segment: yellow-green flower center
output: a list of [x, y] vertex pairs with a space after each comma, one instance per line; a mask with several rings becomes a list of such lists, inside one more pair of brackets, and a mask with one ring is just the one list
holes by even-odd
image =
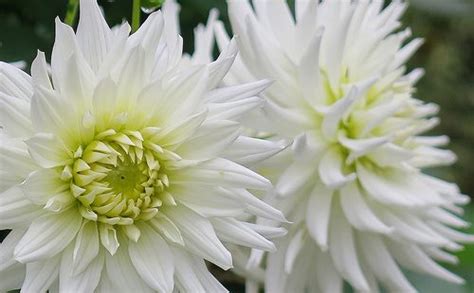
[[124, 162], [119, 162], [115, 168], [110, 171], [104, 181], [108, 182], [111, 189], [116, 193], [122, 193], [125, 197], [135, 199], [139, 197], [140, 192], [142, 184], [146, 183], [148, 178], [147, 173], [147, 166], [143, 161], [138, 164], [136, 164], [126, 157]]
[[78, 147], [74, 154], [73, 163], [64, 167], [61, 178], [70, 183], [70, 191], [79, 203], [79, 209], [84, 218], [113, 225], [124, 225], [131, 224], [138, 220], [148, 220], [155, 216], [160, 206], [164, 204], [175, 204], [174, 199], [166, 190], [169, 185], [169, 181], [162, 163], [169, 159], [169, 154], [158, 145], [144, 138], [141, 131], [118, 131], [110, 129], [96, 135], [90, 143]]

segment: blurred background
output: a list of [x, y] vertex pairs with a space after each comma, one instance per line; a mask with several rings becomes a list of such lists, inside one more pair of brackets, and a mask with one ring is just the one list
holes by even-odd
[[[425, 38], [425, 44], [408, 64], [409, 68], [424, 67], [427, 75], [418, 83], [417, 96], [424, 100], [437, 103], [441, 106], [441, 125], [434, 130], [433, 134], [448, 134], [451, 138], [450, 148], [459, 156], [458, 163], [451, 167], [426, 171], [459, 184], [463, 193], [474, 196], [474, 8], [474, 0], [412, 0], [403, 19], [403, 25], [412, 27], [413, 35]], [[62, 20], [66, 12], [67, 0], [0, 0], [0, 60], [9, 62], [23, 60], [27, 63], [27, 71], [38, 49], [50, 54], [54, 38], [54, 17], [59, 16]], [[221, 12], [221, 17], [229, 29], [225, 0], [177, 0], [181, 5], [180, 21], [182, 34], [185, 41], [185, 52], [193, 52], [193, 30], [196, 25], [206, 21], [209, 10], [216, 6]], [[409, 275], [421, 292], [474, 292], [474, 245], [466, 247], [459, 255], [461, 261], [459, 265], [450, 269], [465, 278], [467, 282], [463, 287], [453, 286], [434, 279], [413, 274]], [[130, 22], [132, 0], [99, 0], [110, 26], [120, 23], [126, 18]], [[233, 292], [243, 292], [242, 281], [233, 275], [216, 271], [224, 280], [226, 286]], [[474, 203], [466, 208], [465, 217], [469, 222], [474, 223]], [[469, 232], [474, 233], [472, 226]], [[290, 0], [292, 7], [294, 0]]]

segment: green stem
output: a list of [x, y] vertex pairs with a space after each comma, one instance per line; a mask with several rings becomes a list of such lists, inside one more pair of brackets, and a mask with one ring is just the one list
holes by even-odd
[[141, 4], [141, 0], [133, 0], [132, 23], [132, 32], [133, 32], [137, 31], [140, 25]]
[[78, 8], [79, 0], [70, 0], [68, 1], [67, 10], [64, 22], [70, 26], [73, 26], [76, 18]]

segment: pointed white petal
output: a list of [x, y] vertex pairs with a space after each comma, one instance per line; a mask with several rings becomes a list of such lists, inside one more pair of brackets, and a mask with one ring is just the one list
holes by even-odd
[[[340, 78], [343, 73], [341, 72], [343, 67], [342, 63], [343, 61], [344, 53], [347, 41], [349, 28], [349, 24], [353, 14], [352, 10], [345, 11], [338, 6], [340, 5], [330, 5], [330, 11], [326, 13], [330, 14], [328, 16], [334, 23], [327, 24], [327, 32], [325, 33], [322, 45], [322, 53], [321, 60], [323, 60], [324, 64], [327, 68], [328, 74], [328, 78], [333, 89], [338, 87]], [[346, 2], [339, 2], [343, 6]], [[332, 13], [333, 10], [336, 13]]]
[[343, 168], [345, 163], [343, 159], [343, 155], [341, 151], [338, 147], [332, 147], [326, 151], [322, 158], [318, 169], [321, 180], [325, 184], [330, 188], [337, 188], [343, 186], [348, 183], [353, 181], [357, 178], [355, 173], [347, 174], [349, 175], [344, 174]]
[[400, 51], [399, 50], [395, 56], [395, 57], [390, 66], [392, 68], [397, 68], [405, 63], [415, 52], [423, 43], [423, 39], [419, 38], [413, 40], [402, 48]]
[[23, 229], [16, 228], [9, 232], [5, 238], [0, 245], [0, 271], [3, 271], [8, 268], [18, 263], [14, 258], [14, 249], [26, 231]]
[[[67, 111], [68, 113], [73, 107], [56, 92], [39, 86], [35, 88], [35, 92], [31, 101], [31, 119], [34, 129], [38, 131], [59, 132], [61, 127], [64, 123], [62, 114]], [[72, 131], [68, 129], [67, 131]]]
[[229, 252], [217, 237], [213, 227], [209, 221], [205, 218], [200, 216], [191, 210], [182, 206], [167, 208], [164, 212], [180, 230], [184, 240], [186, 249], [194, 254], [198, 255], [215, 264], [224, 269], [228, 269], [232, 267], [232, 259]]
[[236, 122], [224, 120], [222, 121], [205, 121], [192, 137], [186, 141], [186, 143], [181, 145], [176, 151], [178, 153], [182, 156], [188, 159], [204, 159], [213, 158], [234, 145], [233, 143], [237, 138], [240, 133], [240, 124]]
[[159, 234], [146, 224], [139, 225], [142, 235], [136, 243], [132, 241], [129, 242], [129, 255], [134, 266], [138, 273], [142, 278], [151, 288], [160, 292], [172, 292], [174, 285], [174, 280], [173, 278], [175, 267], [173, 256], [168, 245]]
[[321, 248], [324, 252], [328, 247], [328, 233], [329, 221], [331, 214], [331, 205], [333, 196], [333, 192], [325, 188], [321, 185], [317, 185], [309, 196], [306, 213], [306, 223], [308, 231], [311, 236]]
[[307, 129], [311, 129], [313, 126], [313, 122], [311, 117], [304, 112], [296, 108], [287, 108], [279, 105], [275, 103], [268, 99], [263, 110], [266, 119], [272, 122], [273, 126], [282, 136], [288, 136], [292, 137], [295, 133], [299, 133]]
[[440, 166], [450, 165], [456, 162], [457, 158], [456, 154], [449, 150], [445, 150], [432, 147], [428, 146], [421, 146], [414, 149], [415, 156], [410, 161], [410, 165], [419, 168], [426, 168]]
[[320, 48], [322, 36], [324, 30], [319, 30], [312, 38], [310, 43], [299, 64], [298, 69], [299, 78], [303, 93], [304, 97], [309, 104], [313, 106], [318, 103], [325, 102], [320, 99], [324, 96], [322, 90], [322, 86], [320, 78], [320, 66], [319, 62], [320, 54]]
[[117, 84], [109, 77], [103, 79], [99, 82], [95, 88], [93, 95], [92, 102], [93, 110], [92, 112], [97, 121], [96, 127], [100, 129], [105, 129], [107, 124], [110, 123], [116, 113], [115, 109], [116, 107]]
[[[95, 84], [95, 75], [85, 62], [86, 61], [80, 59], [80, 54], [74, 53], [65, 61], [64, 70], [67, 77], [62, 80], [61, 89], [61, 98], [69, 102], [74, 108], [67, 109], [72, 113], [75, 110], [81, 113], [90, 108], [93, 91], [93, 87]], [[75, 114], [80, 115], [82, 114]]]
[[402, 211], [392, 211], [385, 210], [382, 215], [385, 222], [394, 227], [394, 235], [397, 235], [402, 238], [414, 243], [418, 243], [426, 245], [430, 245], [445, 246], [450, 244], [449, 240], [439, 234], [429, 226], [426, 224], [425, 220], [416, 215]]
[[390, 178], [384, 177], [383, 174], [378, 174], [372, 171], [362, 164], [357, 163], [357, 172], [358, 178], [362, 186], [374, 199], [383, 203], [400, 205], [403, 206], [412, 206], [413, 204], [412, 200], [408, 200], [404, 191], [400, 191], [398, 185], [390, 181]]
[[340, 274], [334, 266], [334, 263], [331, 258], [329, 252], [321, 252], [319, 249], [315, 248], [315, 259], [314, 264], [316, 273], [316, 277], [313, 281], [317, 282], [317, 287], [321, 288], [321, 292], [341, 292], [343, 288], [343, 281]]
[[413, 138], [413, 142], [417, 144], [432, 146], [437, 147], [446, 146], [450, 141], [449, 137], [445, 135], [441, 135], [439, 136], [418, 136]]
[[29, 101], [18, 99], [0, 92], [0, 124], [2, 127], [2, 131], [10, 137], [24, 137], [31, 136], [33, 127], [31, 121], [29, 113], [30, 103]]
[[14, 185], [21, 183], [28, 175], [30, 173], [38, 168], [31, 158], [24, 143], [16, 139], [7, 139], [3, 136], [0, 136], [0, 193], [10, 188]]
[[[295, 265], [292, 269], [292, 277], [289, 278], [286, 287], [286, 292], [304, 292], [307, 285], [307, 280], [314, 278], [314, 275], [308, 273], [312, 270], [311, 266], [315, 263], [314, 250], [314, 246], [311, 245], [311, 242], [306, 242], [301, 252], [297, 255], [297, 259], [295, 261]], [[288, 253], [293, 248], [289, 246], [287, 252]]]
[[88, 266], [97, 256], [99, 252], [99, 238], [97, 226], [97, 223], [92, 221], [87, 221], [85, 220], [82, 225], [82, 226], [77, 235], [74, 247], [71, 266], [72, 266], [72, 274], [76, 275], [84, 271]]
[[275, 189], [278, 195], [282, 197], [288, 197], [294, 195], [297, 191], [302, 189], [309, 185], [313, 181], [312, 179], [316, 174], [315, 165], [313, 165], [311, 160], [305, 161], [300, 160], [296, 160], [285, 170], [279, 178], [277, 183]]
[[474, 243], [474, 236], [470, 234], [466, 234], [455, 230], [443, 225], [439, 223], [433, 223], [431, 224], [437, 232], [446, 237], [454, 241], [462, 243]]
[[381, 283], [387, 286], [388, 289], [395, 292], [416, 292], [416, 291], [402, 273], [398, 266], [380, 237], [367, 233], [357, 234], [360, 245], [361, 251], [367, 265]]
[[95, 292], [100, 293], [117, 292], [117, 290], [114, 285], [110, 278], [105, 274], [101, 276], [101, 279], [95, 291]]
[[16, 290], [20, 288], [21, 288], [25, 278], [25, 265], [18, 263], [17, 264], [13, 266], [6, 270], [0, 271], [0, 278], [3, 282], [0, 282], [0, 290], [3, 292], [8, 292], [11, 290]]
[[400, 163], [406, 162], [414, 156], [414, 153], [411, 151], [391, 143], [387, 143], [370, 152], [367, 157], [371, 159], [374, 163], [381, 167], [387, 167], [400, 165]]
[[149, 221], [150, 226], [157, 232], [161, 234], [165, 239], [179, 245], [184, 246], [184, 242], [183, 238], [179, 229], [166, 215], [162, 213], [158, 213], [154, 218]]
[[424, 250], [429, 256], [435, 260], [447, 263], [453, 265], [458, 265], [459, 263], [459, 258], [456, 256], [441, 249], [442, 248], [433, 247], [429, 247], [424, 249]]
[[352, 229], [348, 223], [339, 207], [332, 212], [329, 236], [329, 250], [335, 266], [342, 276], [356, 289], [362, 291], [368, 291], [369, 286], [359, 264], [358, 257], [354, 241]]
[[4, 62], [0, 62], [0, 92], [7, 95], [20, 99], [27, 101], [30, 100], [33, 93], [31, 78], [30, 76], [21, 70], [10, 64]]
[[387, 234], [393, 231], [378, 218], [367, 204], [360, 191], [357, 183], [351, 183], [340, 189], [340, 194], [341, 206], [347, 219], [352, 226], [359, 230], [376, 232], [377, 233]]
[[182, 120], [181, 117], [187, 117], [191, 115], [191, 113], [196, 113], [196, 109], [199, 109], [202, 103], [208, 77], [208, 69], [204, 66], [196, 66], [180, 72], [172, 78], [170, 82], [164, 85], [165, 90], [165, 94], [160, 96], [155, 102], [161, 106], [155, 110], [155, 115], [166, 122], [170, 121], [176, 124], [176, 121]]
[[224, 157], [237, 163], [247, 166], [255, 164], [271, 157], [284, 150], [289, 144], [282, 142], [273, 142], [268, 140], [258, 139], [244, 136], [240, 136], [227, 148], [226, 148], [223, 154]]
[[177, 173], [174, 182], [182, 182], [188, 184], [192, 182], [199, 184], [228, 187], [249, 188], [263, 190], [270, 188], [271, 184], [267, 179], [248, 169], [228, 160], [220, 158], [208, 161], [186, 170], [180, 170], [179, 177]]
[[431, 275], [438, 278], [457, 284], [463, 284], [464, 280], [450, 272], [436, 263], [424, 252], [417, 246], [409, 243], [406, 243], [389, 241], [387, 244], [390, 251], [397, 261], [403, 266], [411, 270], [425, 274]]
[[50, 78], [48, 72], [48, 66], [44, 52], [38, 50], [36, 58], [33, 61], [31, 67], [31, 73], [32, 79], [35, 85], [38, 85], [45, 88], [49, 90], [53, 89]]
[[221, 53], [216, 61], [213, 62], [208, 65], [209, 71], [209, 79], [207, 83], [207, 89], [212, 89], [217, 87], [229, 70], [233, 64], [236, 57], [238, 53], [238, 49], [237, 44], [235, 38], [233, 38], [225, 49]]
[[136, 100], [143, 87], [149, 83], [151, 67], [149, 63], [151, 62], [148, 57], [145, 48], [137, 46], [129, 52], [124, 61], [124, 65], [116, 71], [118, 77], [116, 78], [118, 87], [117, 91], [117, 95], [115, 103], [117, 104], [118, 112], [127, 112], [136, 105]]
[[192, 58], [193, 63], [200, 64], [206, 64], [212, 62], [213, 59], [214, 39], [213, 29], [219, 13], [217, 9], [212, 9], [209, 13], [208, 19], [206, 25], [199, 24], [194, 30], [194, 52]]
[[84, 56], [93, 70], [97, 71], [101, 64], [105, 54], [108, 52], [112, 32], [108, 26], [96, 1], [92, 0], [81, 0], [79, 5], [80, 9], [80, 13], [79, 22], [77, 30], [77, 39]]
[[208, 270], [203, 260], [188, 253], [182, 249], [171, 247], [176, 265], [176, 270], [175, 275], [178, 288], [184, 292], [210, 292], [223, 293], [228, 292]]
[[295, 26], [294, 19], [291, 12], [289, 6], [285, 2], [279, 1], [272, 1], [268, 2], [262, 1], [261, 5], [256, 6], [256, 10], [259, 17], [266, 19], [271, 30], [272, 30], [275, 37], [279, 42], [279, 45], [283, 47], [288, 54], [290, 54], [294, 51], [293, 49], [296, 44], [294, 42], [295, 32], [294, 28]]
[[429, 217], [435, 220], [436, 222], [450, 226], [458, 228], [466, 228], [470, 226], [470, 224], [462, 219], [443, 209], [438, 207], [437, 207], [430, 209], [428, 213]]
[[99, 283], [104, 265], [104, 253], [100, 253], [93, 259], [82, 273], [77, 274], [73, 274], [73, 245], [70, 245], [64, 252], [61, 259], [61, 263], [59, 281], [59, 292], [68, 292], [83, 293], [94, 292]]
[[131, 29], [130, 25], [126, 22], [121, 23], [123, 24], [118, 25], [113, 31], [109, 49], [107, 54], [103, 58], [101, 67], [97, 73], [97, 78], [102, 79], [108, 76], [112, 73], [115, 78], [114, 70], [119, 67], [123, 65], [127, 50], [123, 50], [127, 47], [127, 42]]
[[241, 84], [233, 86], [225, 87], [220, 87], [209, 92], [207, 97], [209, 101], [214, 103], [236, 101], [252, 97], [257, 96], [261, 93], [268, 87], [272, 84], [272, 81], [264, 79], [258, 81]]
[[107, 250], [111, 255], [114, 255], [120, 245], [119, 240], [118, 242], [117, 232], [115, 227], [111, 225], [103, 223], [99, 223], [99, 231], [100, 239], [102, 244]]
[[113, 280], [113, 284], [115, 292], [139, 292], [150, 293], [154, 291], [145, 284], [144, 280], [139, 276], [135, 268], [132, 263], [127, 247], [124, 245], [117, 250], [116, 254], [112, 256], [106, 253], [105, 268], [109, 279]]
[[258, 97], [249, 97], [251, 98], [242, 99], [235, 101], [220, 103], [208, 103], [209, 111], [209, 119], [224, 120], [241, 120], [242, 116], [253, 110], [258, 108], [262, 106], [264, 101]]
[[40, 207], [36, 206], [29, 200], [25, 197], [22, 191], [18, 186], [15, 186], [0, 193], [0, 229], [10, 229], [20, 224], [27, 224], [39, 216], [43, 213], [42, 209]]
[[249, 227], [256, 232], [264, 237], [268, 239], [278, 238], [282, 237], [286, 235], [288, 231], [285, 228], [281, 227], [275, 227], [257, 224], [249, 223], [242, 223], [245, 225]]
[[277, 251], [274, 253], [268, 254], [267, 264], [266, 262], [267, 267], [265, 275], [265, 288], [268, 292], [277, 293], [282, 293], [286, 292], [286, 286], [288, 279], [288, 274], [286, 274], [284, 270], [285, 254], [289, 243], [290, 237], [286, 237], [277, 243]]
[[263, 250], [273, 252], [275, 251], [275, 247], [272, 242], [266, 239], [248, 226], [243, 223], [232, 218], [217, 218], [217, 217], [211, 220], [216, 231], [220, 238], [224, 241], [239, 245]]
[[32, 262], [51, 257], [59, 253], [73, 240], [80, 228], [82, 221], [82, 217], [75, 209], [64, 212], [60, 214], [47, 214], [37, 219], [31, 224], [26, 233], [18, 244], [15, 249], [15, 258], [21, 262]]
[[133, 47], [139, 46], [145, 49], [150, 56], [156, 52], [159, 45], [162, 41], [162, 35], [164, 27], [164, 22], [163, 15], [161, 11], [156, 11], [148, 16], [144, 23], [140, 27], [136, 32], [132, 34], [128, 40], [128, 43]]
[[70, 77], [66, 74], [68, 66], [68, 61], [74, 53], [79, 60], [79, 61], [84, 67], [88, 67], [89, 71], [92, 72], [89, 66], [86, 62], [78, 45], [76, 36], [72, 28], [61, 22], [58, 16], [55, 20], [56, 35], [51, 57], [51, 66], [52, 78], [55, 89], [56, 89], [62, 92], [65, 84]]
[[288, 246], [285, 256], [285, 271], [288, 275], [292, 273], [292, 269], [296, 259], [303, 247], [304, 243], [306, 239], [305, 230], [301, 229], [300, 228], [292, 238]]
[[402, 101], [396, 100], [394, 99], [388, 102], [381, 103], [367, 110], [358, 112], [359, 111], [354, 111], [353, 115], [352, 115], [355, 123], [362, 125], [360, 130], [358, 132], [359, 137], [363, 137], [370, 133], [371, 131], [382, 123], [387, 119], [394, 115], [404, 104]]
[[63, 165], [66, 165], [71, 158], [71, 154], [64, 145], [64, 143], [56, 136], [52, 134], [44, 133], [39, 133], [24, 142], [28, 145], [28, 149], [32, 157], [38, 164], [44, 168], [50, 168]]
[[58, 275], [61, 257], [60, 255], [59, 255], [52, 258], [37, 262], [27, 263], [26, 267], [26, 271], [25, 280], [22, 286], [21, 291], [27, 293], [42, 292], [46, 292], [54, 281], [55, 281]]
[[205, 120], [207, 116], [207, 111], [204, 111], [191, 116], [180, 123], [163, 129], [154, 139], [159, 142], [160, 146], [172, 148], [177, 146], [193, 136]]
[[377, 149], [388, 142], [390, 138], [384, 137], [377, 137], [361, 139], [352, 139], [348, 138], [344, 135], [339, 135], [338, 138], [340, 143], [349, 150], [350, 150], [350, 154], [347, 159], [347, 163], [352, 163], [356, 159], [367, 154], [372, 152], [375, 149]]
[[[274, 78], [278, 77], [278, 80], [287, 86], [295, 86], [295, 78], [291, 74], [293, 67], [289, 58], [282, 50], [273, 50], [272, 46], [280, 46], [271, 37], [266, 34], [259, 25], [257, 19], [250, 17], [246, 17], [243, 19], [245, 22], [245, 29], [246, 31], [239, 34], [239, 38], [243, 38], [247, 46], [245, 47], [241, 46], [240, 51], [247, 65], [252, 67], [256, 71], [256, 75]], [[273, 88], [274, 91], [278, 88], [286, 92], [287, 88], [286, 88], [276, 84]], [[252, 59], [252, 63], [248, 62]], [[291, 69], [287, 71], [284, 69]], [[249, 57], [248, 61], [246, 57]]]
[[229, 216], [236, 216], [243, 213], [245, 206], [243, 203], [235, 199], [224, 196], [223, 197], [219, 191], [207, 187], [197, 186], [192, 186], [192, 185], [187, 188], [178, 189], [176, 192], [172, 192], [173, 196], [177, 200], [192, 210], [205, 217], [222, 216], [222, 217]]
[[122, 230], [129, 239], [135, 242], [137, 242], [141, 236], [141, 232], [135, 224], [131, 224], [127, 225], [122, 226]]
[[337, 135], [339, 125], [341, 121], [345, 116], [347, 112], [352, 106], [356, 102], [358, 92], [356, 87], [352, 87], [348, 93], [342, 98], [330, 106], [326, 108], [319, 110], [324, 113], [324, 117], [322, 127], [322, 131], [324, 135], [327, 139], [335, 139]]
[[[298, 40], [307, 39], [306, 36], [313, 35], [316, 33], [319, 28], [317, 25], [318, 23], [318, 16], [319, 2], [310, 1], [306, 0], [296, 0], [295, 5], [295, 11], [297, 23], [296, 26], [296, 37]], [[301, 50], [306, 49], [309, 45], [305, 46], [302, 46]], [[308, 42], [311, 40], [307, 40]]]
[[26, 197], [34, 203], [39, 205], [43, 205], [52, 197], [56, 194], [60, 193], [64, 191], [69, 190], [69, 185], [60, 179], [60, 175], [58, 171], [54, 169], [40, 169], [31, 173], [22, 184], [21, 187]]
[[236, 201], [245, 203], [247, 206], [247, 211], [251, 213], [264, 218], [273, 220], [279, 222], [288, 222], [282, 212], [261, 200], [245, 189], [241, 188], [222, 188], [221, 191], [223, 191], [225, 195], [231, 197]]
[[170, 0], [172, 1], [165, 1], [161, 8], [165, 22], [165, 34], [173, 35], [177, 35], [180, 33], [179, 18], [179, 14], [181, 7], [175, 0]]

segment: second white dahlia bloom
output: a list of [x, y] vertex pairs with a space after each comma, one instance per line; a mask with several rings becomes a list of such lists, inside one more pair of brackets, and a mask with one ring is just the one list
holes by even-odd
[[[433, 116], [438, 110], [437, 105], [424, 103], [414, 97], [414, 85], [423, 73], [419, 68], [407, 74], [404, 64], [421, 44], [419, 38], [404, 44], [410, 34], [409, 30], [395, 32], [400, 26], [399, 18], [407, 6], [400, 1], [393, 1], [383, 10], [383, 1], [325, 1], [297, 0], [295, 18], [284, 1], [254, 0], [251, 6], [248, 0], [228, 0], [230, 17], [234, 34], [239, 35], [240, 54], [227, 81], [241, 81], [250, 78], [270, 78], [276, 82], [264, 93], [267, 103], [258, 123], [252, 125], [257, 130], [273, 133], [272, 138], [294, 140], [292, 149], [271, 159], [258, 170], [264, 174], [273, 174], [277, 190], [270, 201], [280, 208], [293, 223], [286, 238], [279, 243], [279, 251], [267, 255], [265, 284], [267, 292], [342, 292], [344, 279], [358, 291], [377, 292], [380, 284], [390, 292], [411, 292], [415, 290], [399, 267], [435, 276], [451, 282], [462, 283], [461, 279], [443, 268], [434, 261], [456, 263], [458, 259], [448, 252], [462, 249], [459, 243], [472, 242], [474, 238], [456, 231], [469, 225], [457, 216], [463, 212], [459, 205], [467, 203], [469, 198], [461, 194], [457, 186], [423, 173], [422, 168], [451, 164], [456, 158], [452, 152], [438, 148], [449, 142], [445, 136], [434, 137], [421, 135], [439, 123]], [[221, 22], [215, 25], [218, 45], [222, 48], [229, 42]], [[261, 260], [262, 253], [254, 251], [249, 264], [254, 265]]]
[[56, 38], [51, 59], [51, 83], [44, 54], [40, 53], [33, 63], [30, 76], [7, 63], [0, 63], [0, 123], [2, 127], [0, 151], [0, 228], [12, 230], [0, 246], [0, 291], [19, 288], [24, 292], [132, 292], [226, 292], [225, 288], [208, 272], [204, 259], [224, 269], [232, 268], [232, 257], [222, 242], [273, 251], [275, 246], [267, 239], [282, 233], [282, 229], [246, 223], [240, 220], [250, 215], [265, 217], [278, 221], [285, 220], [281, 213], [253, 196], [247, 189], [264, 190], [269, 188], [271, 182], [241, 165], [257, 161], [280, 151], [280, 147], [268, 142], [241, 136], [238, 118], [261, 103], [257, 95], [269, 82], [263, 81], [227, 88], [216, 88], [238, 53], [233, 41], [216, 62], [199, 66], [178, 66], [182, 57], [182, 40], [159, 12], [152, 14], [135, 34], [129, 36], [130, 28], [126, 22], [115, 31], [110, 31], [95, 0], [81, 0], [80, 17], [77, 33], [57, 19]]

